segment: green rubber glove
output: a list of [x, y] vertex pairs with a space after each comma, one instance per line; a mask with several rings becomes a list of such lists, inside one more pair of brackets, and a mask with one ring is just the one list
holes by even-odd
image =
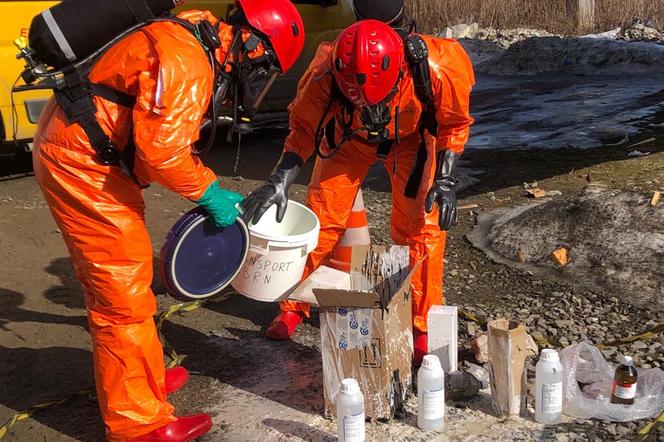
[[218, 181], [214, 181], [208, 188], [202, 196], [195, 202], [204, 208], [210, 215], [217, 226], [223, 228], [232, 225], [235, 221], [239, 214], [236, 205], [244, 200], [243, 196], [237, 193], [221, 188]]

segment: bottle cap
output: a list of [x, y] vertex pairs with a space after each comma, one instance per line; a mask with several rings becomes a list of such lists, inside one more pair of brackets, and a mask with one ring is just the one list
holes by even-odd
[[360, 392], [359, 384], [358, 383], [355, 379], [351, 378], [349, 378], [341, 380], [341, 385], [340, 392], [346, 394], [353, 395], [351, 394], [356, 394]]
[[543, 349], [540, 355], [540, 359], [542, 360], [549, 361], [559, 361], [559, 356], [557, 351], [553, 349]]
[[623, 356], [622, 364], [626, 366], [633, 366], [633, 360], [632, 356], [628, 356], [627, 355]]
[[438, 369], [442, 368], [438, 356], [431, 354], [429, 354], [424, 356], [421, 366], [422, 368], [431, 369]]

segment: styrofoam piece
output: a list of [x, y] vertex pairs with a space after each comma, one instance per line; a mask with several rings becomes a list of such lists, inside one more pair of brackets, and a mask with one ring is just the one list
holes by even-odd
[[458, 343], [458, 306], [449, 306], [433, 305], [428, 312], [428, 353], [436, 355], [440, 360], [443, 370], [447, 373], [457, 371]]

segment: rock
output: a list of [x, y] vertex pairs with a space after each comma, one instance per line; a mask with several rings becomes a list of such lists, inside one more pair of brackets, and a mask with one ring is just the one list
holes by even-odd
[[561, 346], [566, 347], [570, 345], [570, 344], [569, 340], [565, 337], [562, 337], [559, 340], [559, 344], [560, 342]]
[[628, 427], [624, 425], [618, 425], [617, 428], [616, 433], [619, 437], [624, 438], [630, 438], [630, 436], [633, 436], [633, 431]]
[[632, 344], [632, 348], [637, 349], [635, 350], [640, 350], [648, 348], [648, 347], [644, 342], [640, 341], [637, 341]]
[[463, 24], [457, 24], [459, 25], [452, 26], [451, 30], [452, 32], [452, 38], [465, 38], [469, 37], [472, 31], [471, 27], [467, 25]]
[[445, 390], [445, 395], [447, 399], [456, 400], [462, 400], [469, 399], [476, 395], [482, 387], [482, 382], [470, 373], [464, 372], [454, 372], [445, 376], [446, 387]]
[[640, 19], [635, 19], [629, 26], [625, 26], [620, 31], [617, 38], [621, 40], [634, 41], [642, 41], [655, 42], [664, 40], [664, 33], [652, 26], [651, 23], [642, 23]]
[[489, 388], [490, 382], [490, 375], [489, 370], [481, 366], [471, 363], [467, 363], [468, 367], [466, 371], [472, 375], [481, 382], [481, 389], [485, 389]]
[[561, 328], [570, 327], [575, 324], [574, 323], [572, 320], [556, 320], [554, 322], [558, 328]]
[[616, 353], [616, 349], [614, 348], [604, 348], [606, 349], [602, 349], [601, 352], [605, 358], [606, 360], [611, 359], [612, 356]]
[[438, 35], [443, 38], [455, 38], [454, 31], [449, 27], [447, 27], [441, 31]]
[[488, 336], [485, 334], [481, 334], [471, 340], [471, 349], [474, 355], [477, 362], [481, 363], [485, 363], [489, 361], [488, 348]]

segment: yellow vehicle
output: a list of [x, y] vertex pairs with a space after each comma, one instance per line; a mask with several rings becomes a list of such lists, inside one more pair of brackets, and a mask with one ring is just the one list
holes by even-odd
[[[30, 150], [30, 142], [35, 132], [38, 120], [44, 105], [51, 95], [49, 91], [30, 91], [11, 94], [11, 89], [24, 67], [22, 61], [15, 59], [18, 51], [12, 42], [19, 37], [27, 37], [30, 24], [34, 16], [58, 2], [52, 1], [30, 1], [0, 0], [0, 156], [13, 155], [18, 152]], [[350, 0], [293, 0], [301, 14], [305, 24], [306, 40], [304, 49], [298, 61], [286, 76], [278, 78], [264, 102], [262, 110], [268, 112], [285, 111], [287, 105], [294, 96], [298, 80], [315, 53], [316, 48], [320, 42], [334, 39], [341, 30], [354, 21], [355, 17]], [[200, 1], [190, 0], [178, 9], [192, 9], [211, 10], [217, 17], [224, 17], [228, 6], [233, 0], [214, 0]]]

